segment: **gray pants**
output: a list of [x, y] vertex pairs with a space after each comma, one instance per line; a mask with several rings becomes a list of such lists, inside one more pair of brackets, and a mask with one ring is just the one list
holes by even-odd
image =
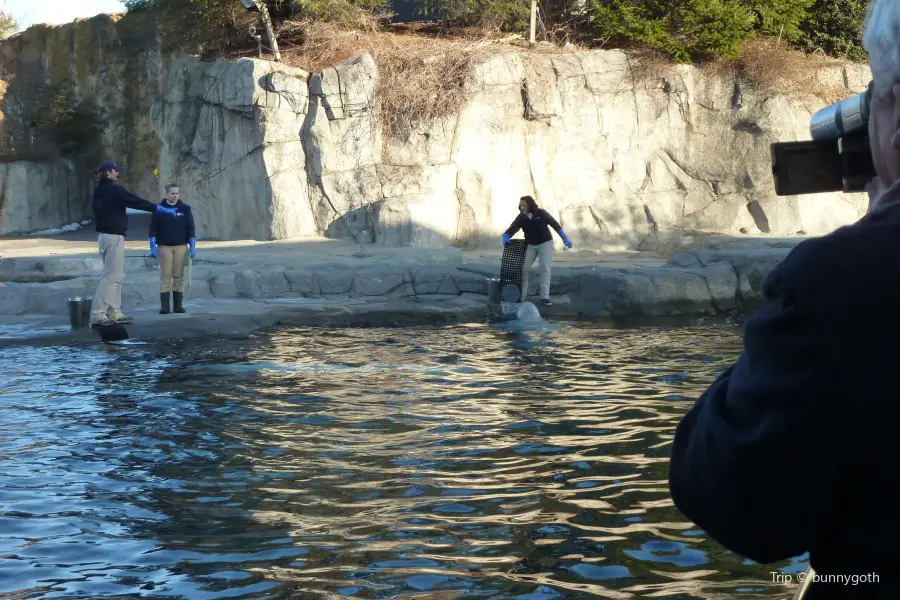
[[103, 260], [104, 274], [92, 303], [92, 311], [93, 320], [100, 320], [108, 316], [112, 317], [121, 315], [121, 292], [124, 275], [124, 258], [125, 244], [124, 235], [100, 234], [98, 240], [99, 250]]
[[537, 245], [528, 245], [523, 266], [522, 281], [522, 288], [521, 301], [524, 302], [526, 297], [529, 283], [529, 270], [536, 258], [539, 259], [539, 293], [541, 299], [550, 299], [550, 293], [551, 271], [552, 258], [554, 251], [553, 240]]

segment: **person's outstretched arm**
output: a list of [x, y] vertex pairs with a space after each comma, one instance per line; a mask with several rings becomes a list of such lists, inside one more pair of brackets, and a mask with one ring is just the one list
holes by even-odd
[[567, 247], [572, 248], [572, 243], [567, 236], [565, 232], [560, 225], [556, 219], [545, 210], [541, 209], [543, 211], [545, 218], [550, 226], [555, 230]]
[[521, 228], [522, 220], [524, 216], [520, 214], [516, 218], [512, 223], [508, 229], [503, 233], [502, 238], [504, 245], [508, 244], [512, 236], [516, 234]]
[[[770, 563], [803, 554], [820, 540], [838, 484], [841, 452], [837, 446], [846, 438], [837, 409], [841, 398], [837, 359], [831, 352], [826, 323], [812, 312], [813, 295], [797, 294], [787, 276], [776, 270], [763, 285], [768, 305], [751, 316], [746, 324], [743, 353], [735, 363], [719, 376], [676, 427], [669, 471], [669, 486], [676, 508], [727, 549], [759, 563]], [[795, 269], [818, 267], [798, 264]]]
[[121, 186], [116, 185], [116, 199], [127, 207], [134, 209], [152, 213], [156, 212], [174, 215], [176, 210], [163, 207], [162, 204], [156, 204], [140, 197], [130, 192]]

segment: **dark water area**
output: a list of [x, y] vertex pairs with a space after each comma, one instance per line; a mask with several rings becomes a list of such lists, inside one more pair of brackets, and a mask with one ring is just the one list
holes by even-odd
[[531, 600], [562, 598], [790, 598], [794, 589], [772, 582], [771, 570], [803, 571], [805, 559], [761, 567], [723, 550], [673, 507], [666, 482], [671, 438], [680, 416], [741, 350], [740, 329], [733, 325], [622, 329], [556, 323], [528, 333], [486, 323], [444, 327], [396, 329], [294, 329], [233, 341], [10, 348], [0, 350], [0, 598], [405, 598], [503, 598]]

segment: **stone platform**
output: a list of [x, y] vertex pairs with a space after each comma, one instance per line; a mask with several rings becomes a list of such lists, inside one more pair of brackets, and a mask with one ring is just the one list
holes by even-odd
[[[137, 321], [127, 329], [133, 338], [175, 338], [245, 334], [269, 326], [300, 324], [329, 326], [404, 324], [488, 319], [499, 310], [488, 299], [488, 279], [499, 276], [501, 250], [469, 252], [454, 248], [393, 248], [322, 238], [274, 242], [200, 242], [185, 300], [186, 314], [158, 315], [158, 267], [143, 241], [127, 241], [123, 310]], [[639, 252], [557, 251], [554, 261], [551, 295], [555, 305], [539, 309], [545, 319], [564, 320], [648, 317], [706, 317], [753, 309], [759, 302], [760, 284], [767, 273], [803, 238], [749, 238], [709, 237], [668, 257]], [[75, 296], [93, 296], [102, 272], [95, 234], [89, 230], [44, 237], [0, 237], [0, 343], [47, 340], [97, 339], [92, 331], [70, 332], [66, 299]], [[532, 297], [538, 292], [536, 268], [528, 291]]]

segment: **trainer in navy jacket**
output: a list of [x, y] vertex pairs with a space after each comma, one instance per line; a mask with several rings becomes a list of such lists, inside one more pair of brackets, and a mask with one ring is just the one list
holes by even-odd
[[96, 231], [100, 233], [125, 236], [128, 228], [128, 220], [126, 208], [130, 208], [156, 214], [159, 206], [130, 192], [110, 179], [102, 179], [94, 190], [92, 204], [95, 220]]
[[174, 312], [183, 314], [184, 270], [187, 257], [195, 257], [195, 226], [191, 207], [180, 200], [180, 191], [176, 183], [166, 185], [167, 197], [162, 200], [161, 205], [175, 209], [175, 215], [154, 215], [151, 220], [149, 231], [151, 256], [159, 258], [160, 276], [160, 314], [170, 313], [170, 294], [174, 307]]
[[187, 246], [190, 240], [195, 237], [195, 225], [191, 207], [179, 199], [173, 206], [163, 199], [164, 206], [174, 208], [177, 212], [176, 217], [164, 214], [153, 214], [150, 222], [149, 237], [156, 238], [156, 246]]
[[900, 181], [883, 194], [877, 209], [855, 224], [798, 244], [762, 284], [767, 305], [746, 320], [743, 353], [705, 392], [676, 428], [669, 472], [671, 495], [678, 509], [726, 548], [760, 563], [778, 562], [809, 552], [811, 565], [819, 576], [864, 576], [877, 582], [850, 584], [814, 584], [807, 599], [900, 599], [900, 559], [897, 472], [900, 456], [898, 441], [900, 369]]

